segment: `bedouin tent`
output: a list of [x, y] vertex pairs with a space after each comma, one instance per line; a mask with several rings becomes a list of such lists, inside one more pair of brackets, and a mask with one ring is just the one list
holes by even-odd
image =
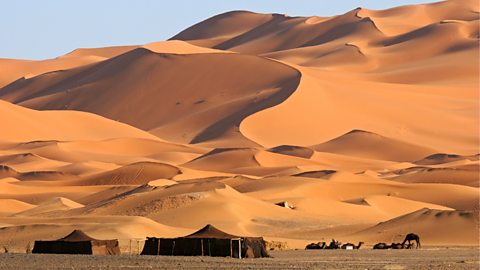
[[80, 230], [75, 230], [66, 236], [57, 240], [47, 241], [35, 241], [32, 253], [42, 253], [65, 254], [81, 254], [104, 255], [120, 255], [120, 250], [118, 240], [100, 240], [92, 238]]
[[144, 247], [141, 254], [144, 255], [161, 255], [184, 256], [214, 256], [223, 257], [246, 258], [250, 258], [269, 257], [265, 245], [265, 240], [261, 237], [244, 237], [232, 235], [222, 231], [211, 225], [207, 225], [195, 233], [183, 237], [173, 238], [165, 238], [147, 237]]

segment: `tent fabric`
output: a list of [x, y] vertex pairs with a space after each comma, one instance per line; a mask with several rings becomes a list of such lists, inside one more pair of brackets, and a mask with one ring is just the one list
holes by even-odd
[[222, 231], [218, 229], [212, 225], [209, 224], [207, 225], [201, 229], [189, 235], [183, 237], [186, 238], [209, 238], [226, 239], [230, 239], [241, 238], [241, 237], [229, 234]]
[[76, 242], [77, 241], [91, 241], [98, 240], [89, 236], [82, 231], [80, 230], [75, 230], [71, 232], [71, 233], [64, 237], [57, 240], [58, 241]]
[[269, 256], [266, 250], [264, 238], [260, 237], [242, 237], [229, 234], [218, 229], [211, 225], [208, 225], [196, 232], [186, 236], [177, 238], [163, 238], [147, 237], [144, 247], [141, 254], [144, 255], [159, 255], [182, 256], [215, 256], [219, 257], [250, 258], [268, 257]]
[[34, 247], [31, 253], [42, 253], [65, 254], [81, 254], [104, 255], [119, 255], [120, 252], [118, 240], [114, 239], [110, 240], [99, 240], [91, 237], [79, 230], [74, 230], [73, 232], [66, 236], [57, 240], [49, 241], [35, 241]]

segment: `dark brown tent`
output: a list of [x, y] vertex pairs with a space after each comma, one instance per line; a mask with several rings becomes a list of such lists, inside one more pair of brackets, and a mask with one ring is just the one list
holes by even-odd
[[148, 237], [141, 254], [144, 255], [162, 255], [185, 256], [214, 256], [223, 257], [246, 258], [269, 257], [265, 247], [265, 240], [261, 237], [242, 237], [229, 234], [222, 231], [211, 225], [208, 225], [194, 233], [183, 237], [175, 238], [162, 238]]
[[34, 247], [31, 253], [43, 253], [66, 254], [81, 254], [104, 255], [119, 255], [120, 252], [118, 240], [101, 240], [95, 239], [87, 235], [83, 232], [79, 230], [75, 230], [66, 236], [57, 240], [49, 241], [35, 241]]

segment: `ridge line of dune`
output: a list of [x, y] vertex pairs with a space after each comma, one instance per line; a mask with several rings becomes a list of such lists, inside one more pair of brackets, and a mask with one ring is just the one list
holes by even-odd
[[[240, 116], [234, 116], [242, 119], [238, 121], [237, 126], [240, 127], [242, 121], [248, 117], [255, 114], [279, 105], [286, 101], [292, 94], [296, 92], [300, 84], [302, 77], [301, 71], [292, 66], [276, 60], [268, 58], [257, 56], [267, 61], [270, 61], [282, 65], [291, 69], [297, 72], [297, 81], [295, 85], [290, 92], [283, 93], [280, 91], [272, 96], [268, 98], [270, 102], [266, 102], [268, 107], [264, 107], [258, 110], [257, 109], [261, 105], [257, 105], [258, 107], [253, 108], [250, 106], [243, 111]], [[206, 129], [202, 132], [198, 134], [192, 139], [191, 143], [195, 144], [197, 142], [203, 141], [205, 137], [209, 133], [209, 129], [215, 128], [214, 125], [222, 125], [222, 122], [228, 120], [224, 118], [225, 119], [221, 119]], [[242, 133], [243, 136], [252, 141], [260, 145], [262, 145], [249, 138]], [[253, 113], [249, 113], [250, 111], [254, 111]], [[241, 133], [240, 128], [239, 131]]]

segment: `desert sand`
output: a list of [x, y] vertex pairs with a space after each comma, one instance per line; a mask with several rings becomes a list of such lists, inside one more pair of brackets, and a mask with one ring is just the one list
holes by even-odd
[[[249, 259], [241, 260], [229, 258], [207, 257], [145, 256], [128, 255], [124, 256], [95, 256], [48, 254], [0, 254], [0, 269], [31, 269], [43, 265], [47, 268], [61, 268], [90, 269], [94, 268], [135, 269], [155, 268], [164, 269], [212, 269], [227, 270], [258, 269], [262, 270], [273, 269], [367, 269], [413, 269], [425, 270], [436, 269], [446, 270], [455, 269], [473, 269], [479, 262], [476, 249], [436, 249], [412, 251], [408, 250], [399, 250], [395, 252], [380, 250], [369, 250], [349, 251], [343, 250], [317, 251], [313, 250], [305, 251], [271, 251], [273, 258]], [[431, 258], [437, 258], [433, 262]], [[21, 266], [17, 263], [21, 261]]]
[[[0, 113], [4, 116], [0, 124], [0, 245], [20, 253], [36, 239], [57, 239], [78, 228], [96, 238], [119, 238], [123, 251], [133, 240], [136, 246], [147, 236], [174, 237], [189, 234], [209, 223], [234, 235], [263, 236], [268, 240], [287, 242], [289, 248], [303, 248], [307, 243], [337, 239], [345, 243], [364, 241], [368, 247], [378, 242], [401, 242], [407, 233], [414, 232], [420, 235], [423, 246], [479, 246], [479, 38], [479, 6], [476, 0], [450, 0], [431, 4], [404, 6], [386, 10], [358, 9], [333, 17], [291, 17], [279, 14], [259, 14], [246, 11], [233, 11], [210, 18], [184, 30], [167, 41], [127, 46], [80, 49], [59, 57], [40, 61], [0, 59]], [[287, 201], [294, 209], [275, 205]]]

